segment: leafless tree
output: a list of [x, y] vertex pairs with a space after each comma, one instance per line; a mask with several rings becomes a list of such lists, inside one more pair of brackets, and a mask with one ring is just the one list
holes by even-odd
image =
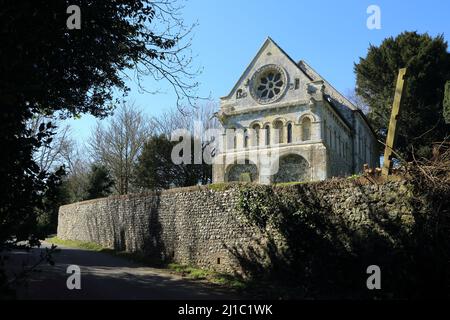
[[218, 107], [216, 103], [212, 101], [207, 101], [187, 110], [180, 111], [177, 109], [172, 109], [164, 113], [157, 117], [153, 117], [151, 120], [157, 134], [163, 134], [169, 139], [171, 138], [171, 134], [177, 129], [186, 129], [193, 135], [197, 133], [196, 131], [202, 135], [194, 137], [202, 142], [202, 150], [204, 150], [208, 145], [214, 154], [215, 147], [211, 145], [216, 143], [211, 136], [206, 136], [204, 133], [208, 130], [218, 128], [220, 127], [220, 123], [215, 115], [218, 110]]
[[[143, 77], [150, 76], [158, 83], [162, 80], [167, 81], [173, 88], [177, 98], [177, 108], [181, 111], [188, 107], [192, 107], [199, 98], [196, 94], [198, 83], [195, 79], [201, 71], [200, 68], [195, 68], [192, 63], [193, 57], [191, 48], [192, 40], [192, 30], [197, 26], [196, 22], [192, 24], [186, 24], [182, 16], [182, 12], [185, 7], [177, 0], [158, 0], [156, 1], [151, 1], [154, 17], [159, 22], [158, 34], [158, 38], [168, 44], [173, 42], [173, 46], [169, 44], [166, 49], [155, 45], [154, 37], [150, 36], [151, 41], [145, 46], [149, 53], [147, 56], [142, 55], [140, 61], [133, 64], [134, 76], [129, 77], [136, 81], [140, 90], [144, 92], [155, 93], [160, 90], [148, 91], [142, 84]], [[151, 35], [155, 34], [154, 25], [146, 26], [146, 31]]]
[[63, 155], [66, 166], [66, 177], [64, 178], [67, 185], [70, 196], [70, 202], [75, 202], [83, 200], [87, 197], [88, 182], [91, 165], [91, 161], [84, 151], [87, 147], [84, 145], [80, 145], [76, 143], [72, 143], [66, 150], [65, 148]]
[[177, 129], [185, 129], [193, 133], [195, 124], [199, 125], [203, 132], [210, 129], [219, 127], [219, 122], [214, 113], [218, 110], [217, 104], [209, 100], [208, 102], [201, 104], [187, 110], [186, 109], [181, 112], [177, 109], [172, 109], [156, 117], [152, 117], [151, 120], [157, 134], [163, 134], [170, 138], [172, 132]]
[[370, 110], [368, 105], [363, 101], [363, 98], [356, 93], [355, 89], [353, 89], [347, 91], [346, 98], [351, 102], [357, 107], [366, 115], [368, 114]]
[[140, 110], [133, 105], [125, 105], [124, 103], [112, 117], [107, 126], [103, 126], [99, 121], [88, 142], [91, 156], [95, 162], [101, 163], [109, 169], [115, 182], [115, 189], [118, 194], [126, 194], [133, 190], [131, 183], [134, 166], [145, 142], [152, 132], [152, 127], [151, 123]]
[[51, 142], [41, 145], [34, 153], [33, 158], [37, 165], [43, 170], [48, 172], [53, 171], [62, 166], [67, 166], [66, 157], [72, 147], [74, 142], [71, 137], [71, 129], [69, 125], [64, 123], [64, 121], [55, 116], [51, 117], [42, 115], [35, 115], [28, 123], [28, 127], [31, 131], [31, 135], [37, 135], [40, 130], [40, 125], [50, 123], [55, 127]]

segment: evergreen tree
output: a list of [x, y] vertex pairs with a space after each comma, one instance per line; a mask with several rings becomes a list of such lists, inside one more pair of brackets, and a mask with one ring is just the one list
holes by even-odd
[[87, 199], [93, 199], [98, 198], [105, 197], [111, 194], [111, 188], [113, 187], [114, 183], [107, 168], [103, 165], [93, 164], [91, 170], [88, 181], [87, 195]]
[[137, 164], [135, 171], [135, 184], [141, 188], [153, 190], [166, 189], [172, 186], [178, 186], [181, 172], [180, 167], [172, 163], [171, 158], [171, 153], [172, 149], [175, 144], [169, 140], [163, 135], [158, 136], [153, 136], [145, 143]]
[[407, 67], [406, 84], [404, 88], [401, 108], [397, 131], [398, 133], [395, 149], [407, 159], [411, 160], [413, 152], [420, 156], [430, 156], [432, 147], [431, 142], [442, 141], [449, 132], [449, 126], [445, 123], [442, 111], [442, 103], [444, 96], [444, 84], [450, 77], [450, 55], [447, 51], [447, 43], [442, 35], [433, 38], [427, 34], [419, 34], [415, 32], [405, 32], [395, 37], [386, 38], [378, 47], [371, 45], [365, 58], [361, 58], [354, 68], [356, 74], [357, 94], [361, 96], [370, 109], [368, 117], [373, 127], [379, 135], [380, 140], [385, 141], [390, 117], [398, 72], [399, 68]]
[[70, 203], [70, 192], [66, 183], [65, 182], [65, 176], [61, 179], [53, 179], [52, 181], [48, 181], [49, 187], [43, 198], [43, 207], [38, 211], [37, 220], [37, 228], [38, 234], [42, 239], [51, 234], [55, 234], [57, 230], [59, 207], [66, 204]]
[[[178, 187], [190, 186], [200, 184], [205, 184], [211, 181], [211, 166], [203, 162], [200, 164], [193, 164], [194, 154], [191, 152], [191, 164], [174, 164], [171, 157], [173, 147], [179, 142], [169, 141], [165, 135], [158, 136], [152, 136], [145, 144], [142, 152], [138, 160], [135, 171], [135, 184], [140, 187], [145, 189], [156, 190]], [[193, 146], [194, 140], [192, 140], [191, 150], [193, 150]]]

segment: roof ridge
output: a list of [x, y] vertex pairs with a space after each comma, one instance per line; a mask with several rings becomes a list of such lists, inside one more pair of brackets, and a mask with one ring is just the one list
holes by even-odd
[[[308, 74], [310, 78], [315, 78], [310, 76], [307, 71], [311, 71], [315, 76], [319, 78], [314, 80], [322, 80], [331, 91], [336, 93], [344, 102], [348, 103], [347, 107], [352, 110], [359, 110], [359, 108], [340, 92], [330, 83], [313, 68], [304, 60], [303, 59], [298, 62], [298, 66], [307, 74]], [[332, 93], [329, 95], [333, 97]]]

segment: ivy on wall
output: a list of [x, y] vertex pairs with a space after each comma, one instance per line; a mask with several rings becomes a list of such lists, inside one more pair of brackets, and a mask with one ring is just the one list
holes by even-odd
[[[248, 250], [235, 250], [233, 253], [239, 261], [248, 277], [268, 279], [298, 288], [306, 297], [325, 298], [343, 297], [348, 298], [407, 298], [428, 296], [431, 289], [435, 295], [445, 293], [448, 282], [446, 269], [448, 265], [447, 256], [442, 249], [448, 245], [448, 235], [440, 245], [436, 243], [437, 235], [430, 232], [435, 225], [431, 222], [435, 217], [429, 203], [422, 203], [414, 192], [414, 186], [406, 182], [388, 183], [381, 187], [360, 184], [356, 181], [347, 181], [340, 185], [332, 181], [318, 183], [300, 184], [282, 187], [246, 184], [239, 187], [238, 210], [249, 223], [257, 227], [267, 240]], [[379, 265], [383, 273], [383, 290], [371, 291], [366, 288], [367, 275], [366, 270], [369, 265]]]

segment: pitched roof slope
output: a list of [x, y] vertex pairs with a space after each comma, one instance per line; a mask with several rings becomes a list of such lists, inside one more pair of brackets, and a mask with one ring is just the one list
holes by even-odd
[[325, 97], [332, 107], [333, 106], [346, 123], [353, 123], [353, 118], [355, 113], [359, 113], [375, 136], [375, 133], [371, 127], [362, 111], [343, 95], [339, 92], [326, 80], [309, 65], [304, 60], [300, 60], [297, 64], [272, 38], [268, 37], [267, 38], [241, 76], [228, 95], [220, 98], [222, 99], [226, 99], [231, 97], [239, 85], [244, 79], [264, 49], [271, 43], [277, 48], [296, 66], [312, 81], [323, 81]]
[[345, 105], [349, 108], [353, 110], [357, 110], [358, 108], [349, 100], [339, 92], [325, 79], [320, 75], [308, 64], [303, 60], [300, 60], [298, 64], [298, 65], [303, 72], [314, 81], [318, 81], [320, 80], [324, 82], [325, 86], [325, 93], [329, 95], [341, 103]]
[[320, 80], [324, 82], [325, 87], [324, 89], [325, 93], [325, 97], [338, 111], [347, 121], [352, 122], [353, 113], [359, 113], [371, 131], [376, 137], [376, 134], [364, 113], [348, 99], [338, 91], [326, 80], [319, 74], [308, 64], [304, 60], [300, 60], [298, 64], [299, 68], [306, 74], [314, 81]]

